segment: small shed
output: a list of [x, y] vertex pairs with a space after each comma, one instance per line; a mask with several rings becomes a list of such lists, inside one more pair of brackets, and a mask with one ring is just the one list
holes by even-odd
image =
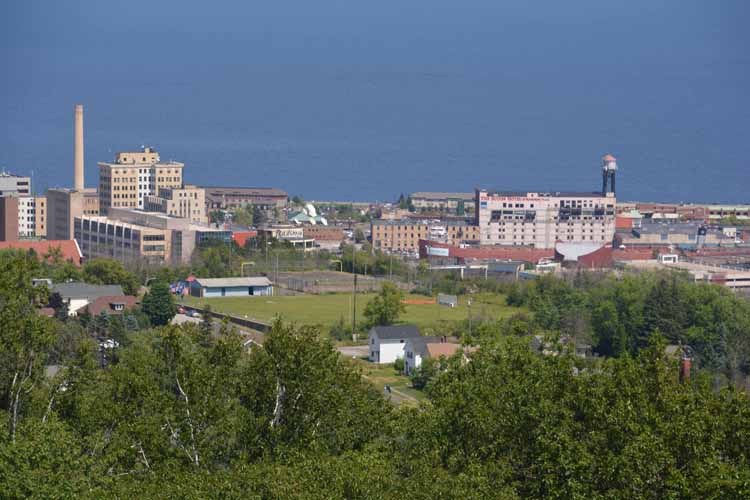
[[250, 296], [269, 296], [273, 294], [273, 286], [269, 279], [265, 277], [234, 277], [232, 278], [195, 278], [190, 284], [190, 292], [191, 296], [204, 298], [225, 297]]

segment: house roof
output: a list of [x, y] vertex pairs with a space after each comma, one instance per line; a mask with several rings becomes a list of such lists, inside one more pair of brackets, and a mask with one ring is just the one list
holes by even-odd
[[76, 240], [50, 240], [46, 241], [26, 241], [0, 242], [0, 250], [9, 249], [30, 250], [34, 250], [40, 259], [46, 254], [50, 254], [53, 249], [59, 249], [62, 256], [63, 261], [72, 261], [76, 266], [80, 266], [82, 259], [82, 254]]
[[418, 328], [414, 325], [398, 325], [396, 326], [376, 326], [371, 329], [370, 333], [376, 333], [380, 340], [395, 340], [416, 338], [421, 337]]
[[92, 316], [97, 316], [104, 312], [118, 314], [122, 311], [116, 311], [110, 306], [113, 304], [123, 304], [125, 310], [133, 309], [137, 302], [137, 298], [133, 296], [123, 295], [114, 295], [110, 296], [103, 296], [99, 297], [91, 303], [86, 306], [89, 312]]
[[254, 287], [269, 286], [273, 283], [266, 277], [232, 277], [228, 278], [195, 278], [195, 282], [204, 287], [237, 287], [241, 286]]
[[[430, 355], [428, 350], [428, 346], [434, 344], [454, 344], [460, 347], [460, 345], [455, 341], [459, 340], [455, 337], [433, 336], [419, 336], [421, 337], [409, 339], [410, 349], [407, 347], [412, 352], [421, 356], [422, 357], [429, 357]], [[435, 348], [436, 352], [450, 348], [439, 347]]]
[[51, 287], [51, 291], [59, 293], [64, 299], [87, 299], [93, 301], [100, 297], [107, 296], [120, 296], [124, 295], [121, 285], [94, 285], [86, 283], [76, 282], [62, 283], [55, 284]]
[[461, 345], [456, 343], [449, 343], [430, 343], [426, 344], [426, 350], [430, 357], [434, 358], [438, 358], [441, 356], [449, 357], [456, 353], [461, 347]]

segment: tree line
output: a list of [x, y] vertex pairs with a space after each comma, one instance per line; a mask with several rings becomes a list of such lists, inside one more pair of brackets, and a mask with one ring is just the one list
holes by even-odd
[[[429, 400], [417, 408], [395, 408], [314, 328], [276, 322], [261, 345], [247, 346], [226, 323], [218, 332], [195, 325], [167, 326], [129, 331], [115, 358], [103, 367], [97, 360], [97, 343], [83, 330], [68, 330], [64, 350], [56, 355], [60, 371], [53, 375], [46, 370], [63, 329], [61, 321], [35, 314], [46, 288], [30, 286], [35, 272], [31, 260], [19, 254], [0, 253], [0, 386], [0, 480], [3, 498], [95, 498], [132, 496], [158, 498], [746, 498], [750, 492], [750, 403], [747, 394], [730, 385], [716, 391], [711, 378], [700, 371], [688, 382], [680, 383], [676, 360], [664, 356], [664, 334], [652, 333], [638, 348], [615, 357], [584, 360], [562, 350], [558, 356], [544, 356], [529, 348], [529, 338], [510, 329], [482, 336], [479, 350], [442, 361], [443, 367], [424, 385]], [[514, 300], [543, 300], [565, 312], [564, 304], [580, 304], [576, 298], [551, 299], [559, 294], [542, 291], [551, 286], [587, 295], [624, 285], [606, 281], [587, 284], [540, 283], [521, 290]], [[545, 314], [538, 319], [551, 327], [566, 328], [565, 314]], [[652, 284], [641, 292], [650, 295], [662, 277], [648, 277]], [[534, 320], [515, 318], [505, 326]], [[697, 286], [677, 281], [677, 289]]]
[[507, 301], [509, 305], [527, 306], [533, 314], [532, 326], [542, 332], [556, 332], [591, 344], [595, 353], [610, 357], [633, 356], [648, 345], [651, 336], [656, 332], [671, 344], [689, 345], [692, 349], [698, 366], [732, 382], [740, 382], [750, 374], [750, 302], [724, 287], [703, 283], [694, 283], [688, 275], [674, 272], [653, 273], [595, 274], [582, 272], [564, 280], [550, 275], [533, 281], [517, 283], [508, 288]]

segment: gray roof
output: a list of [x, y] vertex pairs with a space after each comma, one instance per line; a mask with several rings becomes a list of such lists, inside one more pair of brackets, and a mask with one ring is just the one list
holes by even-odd
[[119, 296], [124, 295], [121, 285], [96, 285], [78, 282], [71, 282], [69, 283], [60, 283], [52, 286], [51, 291], [59, 293], [64, 299], [88, 299], [92, 301], [104, 296]]
[[395, 340], [415, 338], [421, 337], [418, 328], [414, 325], [398, 325], [396, 326], [376, 326], [371, 329], [370, 333], [376, 333], [381, 340]]
[[431, 336], [419, 336], [421, 337], [409, 339], [412, 347], [411, 351], [423, 357], [427, 357], [427, 344], [438, 343], [456, 343], [458, 339], [455, 337]]
[[254, 287], [271, 286], [271, 281], [266, 277], [231, 277], [229, 278], [196, 278], [195, 280], [200, 285], [206, 287]]

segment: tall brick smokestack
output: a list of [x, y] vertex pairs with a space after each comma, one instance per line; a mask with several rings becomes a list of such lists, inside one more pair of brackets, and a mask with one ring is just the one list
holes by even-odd
[[74, 188], [77, 190], [84, 190], [84, 153], [83, 130], [83, 105], [78, 104], [75, 105], [74, 144]]

